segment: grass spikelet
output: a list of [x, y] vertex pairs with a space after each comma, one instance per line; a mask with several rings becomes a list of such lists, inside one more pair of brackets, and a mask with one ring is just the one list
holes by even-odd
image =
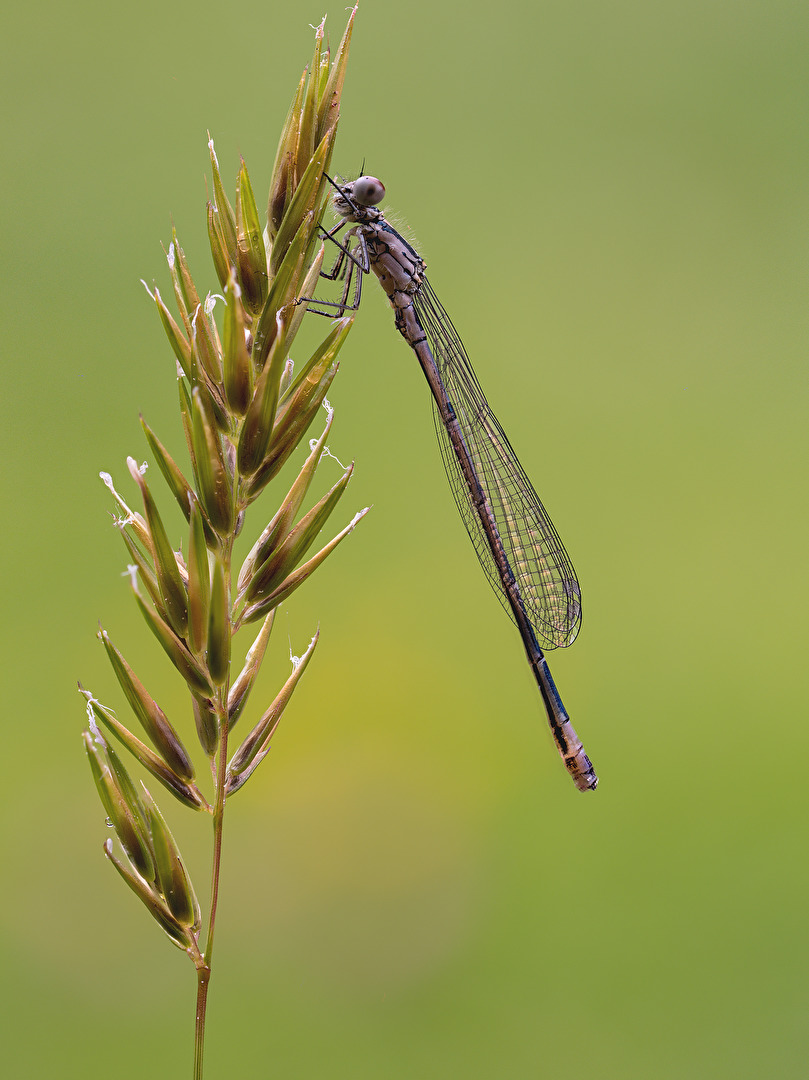
[[[339, 319], [293, 378], [288, 354], [306, 309], [295, 301], [317, 278], [323, 255], [317, 239], [328, 168], [334, 144], [355, 8], [333, 62], [324, 46], [324, 24], [316, 27], [314, 56], [297, 89], [283, 129], [269, 189], [267, 222], [262, 224], [246, 163], [240, 162], [231, 199], [211, 138], [209, 142], [213, 196], [204, 213], [214, 270], [208, 282], [195, 281], [175, 233], [167, 250], [170, 289], [146, 286], [168, 341], [167, 360], [179, 375], [179, 403], [186, 448], [169, 447], [141, 417], [153, 469], [149, 473], [130, 456], [126, 463], [143, 511], [131, 510], [106, 473], [101, 475], [119, 506], [115, 524], [126, 544], [133, 598], [173, 669], [177, 688], [191, 707], [167, 706], [172, 722], [149, 693], [150, 673], [133, 670], [104, 628], [98, 634], [144, 742], [130, 730], [114, 710], [80, 685], [88, 717], [83, 744], [113, 837], [104, 843], [104, 854], [173, 944], [188, 954], [197, 973], [194, 1078], [201, 1078], [207, 1001], [220, 881], [223, 823], [227, 800], [252, 777], [266, 757], [282, 714], [294, 712], [293, 692], [310, 664], [319, 633], [269, 702], [254, 702], [252, 694], [266, 652], [277, 606], [315, 573], [366, 512], [336, 526], [333, 536], [305, 561], [314, 542], [331, 517], [352, 475], [353, 464], [305, 507], [334, 417], [330, 406], [322, 435], [302, 452], [301, 444], [324, 403], [352, 319]], [[208, 816], [212, 826], [212, 878], [203, 891], [214, 898], [204, 918], [196, 889], [161, 808], [107, 741], [108, 736], [185, 807]], [[301, 452], [298, 476], [254, 525], [251, 506], [294, 453]], [[234, 543], [244, 530], [256, 537], [251, 553], [234, 567]], [[229, 745], [230, 730], [239, 718], [249, 730], [239, 745]], [[165, 482], [169, 497], [162, 513], [154, 491]], [[172, 546], [180, 522], [181, 550]], [[193, 756], [201, 756], [206, 768], [194, 767]], [[257, 634], [245, 625], [262, 620]], [[173, 295], [176, 313], [163, 300]], [[211, 773], [210, 791], [202, 780]]]

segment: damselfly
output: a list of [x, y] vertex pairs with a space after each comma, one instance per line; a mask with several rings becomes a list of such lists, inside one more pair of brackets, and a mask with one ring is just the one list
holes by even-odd
[[[581, 624], [580, 590], [573, 566], [553, 525], [485, 397], [459, 336], [424, 275], [425, 263], [409, 243], [390, 226], [377, 206], [386, 194], [383, 184], [372, 176], [362, 176], [351, 182], [335, 184], [334, 208], [342, 220], [324, 235], [341, 249], [333, 268], [321, 276], [345, 282], [340, 301], [333, 302], [302, 298], [315, 313], [335, 318], [359, 306], [363, 275], [374, 270], [394, 309], [396, 326], [416, 354], [433, 396], [435, 425], [454, 498], [485, 573], [517, 627], [545, 705], [553, 738], [578, 790], [594, 790], [599, 780], [568, 717], [542, 651], [573, 643]], [[335, 237], [347, 224], [351, 226], [340, 242]]]

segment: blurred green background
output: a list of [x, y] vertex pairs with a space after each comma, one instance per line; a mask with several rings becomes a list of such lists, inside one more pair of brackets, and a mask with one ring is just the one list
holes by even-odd
[[[390, 217], [407, 224], [497, 412], [569, 548], [584, 587], [584, 629], [574, 648], [550, 658], [563, 697], [602, 779], [595, 795], [578, 795], [554, 751], [517, 635], [481, 576], [442, 475], [425, 385], [373, 281], [329, 395], [337, 410], [330, 448], [357, 470], [335, 522], [372, 503], [373, 512], [277, 619], [267, 695], [320, 625], [320, 646], [261, 771], [234, 803], [226, 826], [223, 894], [210, 1005], [207, 1077], [335, 1078], [805, 1077], [807, 1065], [806, 674], [806, 119], [808, 7], [789, 0], [478, 4], [364, 1], [358, 14], [334, 168], [348, 175], [365, 166], [387, 183]], [[190, 1076], [194, 982], [191, 964], [167, 942], [100, 855], [105, 823], [78, 740], [84, 716], [75, 678], [119, 705], [95, 631], [99, 617], [172, 716], [183, 699], [131, 603], [99, 469], [109, 469], [133, 500], [124, 457], [148, 457], [137, 412], [178, 448], [174, 362], [139, 278], [169, 285], [161, 248], [174, 221], [201, 287], [215, 286], [205, 242], [206, 128], [233, 189], [241, 152], [263, 205], [280, 127], [323, 12], [320, 6], [146, 2], [119, 8], [83, 0], [72, 6], [18, 5], [3, 17], [3, 570], [7, 754], [3, 788], [3, 1062], [12, 1077]], [[162, 799], [203, 894], [208, 867], [206, 823]], [[326, 24], [335, 45], [348, 13], [336, 5]], [[320, 482], [334, 483], [340, 467], [324, 463]]]

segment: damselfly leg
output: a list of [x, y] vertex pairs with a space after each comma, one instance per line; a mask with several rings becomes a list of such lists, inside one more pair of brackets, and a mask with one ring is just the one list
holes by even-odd
[[359, 310], [363, 277], [370, 271], [370, 260], [365, 238], [361, 235], [357, 236], [354, 230], [349, 230], [342, 242], [336, 238], [337, 232], [347, 224], [342, 220], [333, 230], [327, 230], [321, 227], [321, 238], [329, 241], [338, 248], [337, 258], [329, 270], [321, 271], [320, 277], [326, 280], [344, 282], [340, 301], [326, 301], [313, 297], [298, 297], [296, 303], [308, 303], [307, 311], [330, 318], [338, 318], [347, 312]]

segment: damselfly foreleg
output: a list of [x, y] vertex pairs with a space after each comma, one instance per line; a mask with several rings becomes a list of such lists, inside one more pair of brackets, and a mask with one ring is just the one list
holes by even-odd
[[[343, 280], [344, 285], [340, 301], [327, 301], [312, 297], [297, 297], [296, 303], [309, 303], [307, 311], [330, 318], [340, 318], [344, 313], [359, 310], [363, 277], [370, 271], [370, 259], [365, 237], [351, 230], [346, 235], [347, 244], [342, 243], [334, 236], [346, 222], [341, 222], [332, 230], [321, 229], [322, 239], [331, 241], [338, 249], [338, 256], [330, 270], [320, 272], [320, 277], [330, 281]], [[351, 239], [357, 239], [352, 246]]]

